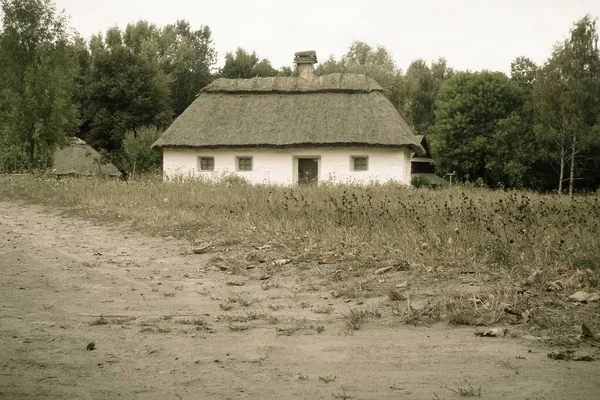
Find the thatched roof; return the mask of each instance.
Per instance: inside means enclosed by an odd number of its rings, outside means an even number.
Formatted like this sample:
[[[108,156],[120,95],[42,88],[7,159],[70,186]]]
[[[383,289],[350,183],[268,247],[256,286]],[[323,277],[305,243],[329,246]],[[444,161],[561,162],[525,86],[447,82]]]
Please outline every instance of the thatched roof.
[[[432,158],[429,143],[427,139],[424,135],[417,135],[416,137],[419,142],[425,151],[424,155],[424,159],[417,159],[419,157],[413,157],[413,161],[424,161],[425,158],[430,159]]]
[[[96,176],[103,176],[120,177],[121,173],[114,165],[103,160],[102,156],[98,152],[88,145],[83,140],[76,138],[71,138],[69,144],[65,147],[57,151],[54,155],[54,161],[52,169],[52,173],[56,175]]]
[[[420,155],[424,151],[414,133],[383,93],[383,89],[372,79],[362,74],[343,74],[339,73],[305,79],[294,77],[283,77],[240,79],[218,79],[205,88],[194,102],[167,130],[154,144],[154,148],[274,147],[351,145],[389,147],[409,147]]]

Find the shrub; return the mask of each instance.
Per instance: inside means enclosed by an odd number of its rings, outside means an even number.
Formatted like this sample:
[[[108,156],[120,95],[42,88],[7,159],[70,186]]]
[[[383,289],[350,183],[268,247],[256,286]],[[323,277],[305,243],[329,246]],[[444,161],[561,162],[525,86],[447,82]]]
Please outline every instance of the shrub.
[[[143,172],[156,171],[160,169],[161,161],[161,154],[151,149],[152,144],[157,140],[161,133],[157,127],[153,126],[147,126],[131,131],[127,131],[122,143],[123,151],[125,158],[125,167],[129,173],[138,172]]]

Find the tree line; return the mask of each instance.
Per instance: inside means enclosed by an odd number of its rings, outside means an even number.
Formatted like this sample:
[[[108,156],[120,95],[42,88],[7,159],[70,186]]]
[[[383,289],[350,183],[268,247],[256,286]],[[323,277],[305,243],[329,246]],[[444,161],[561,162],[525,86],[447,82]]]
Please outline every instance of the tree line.
[[[160,164],[160,156],[148,147],[167,126],[189,106],[201,89],[217,77],[241,78],[296,75],[291,67],[274,68],[270,61],[242,48],[226,53],[224,66],[216,69],[217,54],[208,25],[194,29],[185,19],[161,27],[144,20],[129,24],[123,29],[114,26],[85,40],[69,27],[67,16],[57,11],[52,0],[0,0],[2,21],[0,29],[0,171],[14,171],[49,166],[56,147],[65,144],[68,137],[78,136],[103,153],[121,169],[149,170]],[[316,73],[351,72],[367,74],[380,84],[390,100],[418,134],[424,134],[430,141],[438,173],[455,172],[460,179],[482,185],[559,191],[596,190],[600,184],[600,58],[596,20],[588,15],[574,23],[566,39],[557,43],[545,62],[539,66],[525,56],[516,57],[510,65],[510,74],[491,71],[456,71],[443,58],[432,62],[414,60],[405,71],[399,69],[387,48],[356,41],[339,60],[332,56],[317,66]]]

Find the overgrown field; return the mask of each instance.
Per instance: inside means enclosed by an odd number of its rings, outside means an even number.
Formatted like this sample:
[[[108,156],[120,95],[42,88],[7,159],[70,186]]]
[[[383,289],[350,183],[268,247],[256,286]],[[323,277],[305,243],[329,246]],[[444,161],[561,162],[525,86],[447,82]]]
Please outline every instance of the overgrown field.
[[[334,295],[352,298],[385,297],[392,314],[404,322],[425,323],[442,319],[451,323],[476,325],[511,324],[528,331],[544,331],[552,337],[571,343],[586,337],[572,328],[584,323],[594,331],[600,329],[600,301],[576,302],[567,297],[578,291],[598,292],[600,271],[600,195],[570,197],[511,191],[507,192],[457,187],[442,190],[414,189],[393,185],[361,187],[341,186],[279,188],[266,186],[253,187],[237,182],[214,184],[196,182],[163,184],[158,177],[128,182],[87,179],[65,179],[5,176],[0,178],[0,200],[22,201],[58,207],[72,214],[101,221],[122,222],[134,229],[153,235],[178,237],[234,250],[223,254],[218,261],[229,265],[233,273],[244,273],[244,265],[256,261],[270,268],[270,273],[296,268],[322,278],[315,289],[334,291]],[[269,260],[257,255],[256,247],[266,245],[273,250]],[[272,263],[277,259],[292,260],[285,267]]]

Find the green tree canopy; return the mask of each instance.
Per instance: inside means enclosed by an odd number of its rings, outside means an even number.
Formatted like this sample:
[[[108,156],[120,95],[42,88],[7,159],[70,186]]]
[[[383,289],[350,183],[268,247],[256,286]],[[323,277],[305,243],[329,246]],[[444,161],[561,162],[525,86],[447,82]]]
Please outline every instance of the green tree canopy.
[[[216,53],[212,41],[210,27],[202,26],[197,30],[193,30],[187,21],[179,20],[174,24],[168,25],[161,30],[157,38],[158,43],[159,61],[164,72],[169,76],[171,84],[170,88],[172,101],[171,105],[176,116],[180,115],[193,101],[202,88],[210,83],[213,79],[212,70],[216,62]]]
[[[249,53],[245,50],[241,48],[238,48],[235,53],[230,52],[226,53],[224,66],[221,70],[220,75],[225,78],[237,78],[246,79],[256,77],[267,77],[276,76],[280,74],[275,68],[273,68],[269,60],[265,59],[260,59],[255,52]]]
[[[435,101],[442,83],[454,74],[454,71],[448,67],[445,59],[440,59],[429,66],[424,60],[419,59],[412,62],[409,66],[404,77],[400,95],[402,99],[402,106],[400,110],[405,117],[413,126],[416,132],[423,134],[427,133],[428,129],[435,124]]]
[[[324,62],[317,66],[316,73],[320,75],[341,72],[366,74],[372,78],[380,84],[394,105],[398,106],[398,89],[401,83],[401,71],[398,70],[389,51],[384,47],[380,45],[373,47],[366,43],[359,41],[355,41],[350,46],[347,53],[338,61],[332,56]]]
[[[436,124],[434,128],[435,134],[431,136],[432,147],[440,167],[446,171],[456,171],[458,175],[473,180],[480,178],[487,184],[496,184],[497,174],[488,164],[496,151],[494,140],[499,121],[504,119],[523,105],[523,91],[504,74],[499,72],[481,71],[483,72],[464,72],[458,73],[443,83],[437,99]]]
[[[536,122],[536,134],[546,150],[544,154],[550,162],[558,164],[558,188],[561,193],[568,173],[569,193],[573,194],[578,166],[584,163],[595,165],[597,155],[594,150],[600,146],[600,139],[597,127],[600,123],[600,53],[598,47],[598,36],[595,20],[587,15],[575,24],[568,39],[556,45],[552,55],[539,72],[533,92]],[[591,179],[600,182],[600,173],[592,173]]]
[[[152,125],[163,128],[171,122],[173,114],[170,95],[171,80],[161,67],[158,55],[158,45],[153,39],[143,40],[134,32],[138,29],[147,30],[146,26],[139,23],[135,26],[129,26],[124,34],[118,27],[110,28],[104,37],[100,35],[93,36],[90,41],[91,64],[88,73],[85,107],[82,114],[86,120],[84,126],[88,127],[85,137],[92,146],[110,151],[120,151],[125,132],[139,127]]]
[[[14,159],[20,159],[31,167],[37,162],[49,164],[56,145],[61,144],[68,135],[72,134],[78,124],[76,105],[72,102],[76,67],[72,43],[72,36],[69,32],[65,16],[56,12],[54,4],[51,0],[0,0],[2,15],[2,26],[0,31],[0,144],[3,153],[11,155],[13,167],[17,167]]]

